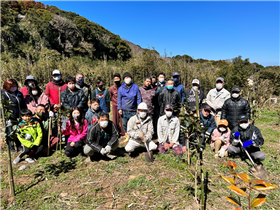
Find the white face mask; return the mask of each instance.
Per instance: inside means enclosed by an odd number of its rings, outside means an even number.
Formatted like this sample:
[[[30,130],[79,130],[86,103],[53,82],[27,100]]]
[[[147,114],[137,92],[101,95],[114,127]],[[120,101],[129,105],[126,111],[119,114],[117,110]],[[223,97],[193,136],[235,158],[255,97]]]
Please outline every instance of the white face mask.
[[[194,91],[195,90],[198,89],[198,86],[193,86]]]
[[[239,94],[237,93],[233,93],[232,96],[234,98],[238,98],[239,96]]]
[[[221,84],[216,84],[216,89],[219,90],[223,88],[223,85]]]
[[[222,132],[225,132],[226,130],[226,128],[220,128],[218,129]]]
[[[71,84],[67,86],[69,87],[68,88],[71,90],[73,90],[75,88],[75,84]]]
[[[32,90],[32,94],[35,95],[39,94],[38,93],[38,91],[36,90]]]
[[[108,121],[102,121],[101,120],[100,125],[102,128],[106,128],[108,125]]]
[[[80,115],[79,113],[78,115],[76,114],[74,115],[73,113],[72,116],[75,120],[79,119]]]
[[[100,107],[101,106],[93,106],[93,108],[92,106],[93,110],[98,111]]]
[[[240,124],[240,127],[245,130],[246,130],[249,125],[249,123],[242,123],[244,124]]]
[[[171,111],[166,111],[166,115],[169,119],[172,115],[174,113]]]
[[[59,76],[56,76],[52,78],[56,81],[59,81],[61,78],[60,74]]]
[[[145,112],[139,112],[140,119],[141,117],[142,119],[146,117],[147,113]]]
[[[159,78],[159,82],[162,83],[164,82],[164,78]]]
[[[125,78],[125,84],[129,85],[130,83],[131,85],[131,78],[127,78],[126,80]]]

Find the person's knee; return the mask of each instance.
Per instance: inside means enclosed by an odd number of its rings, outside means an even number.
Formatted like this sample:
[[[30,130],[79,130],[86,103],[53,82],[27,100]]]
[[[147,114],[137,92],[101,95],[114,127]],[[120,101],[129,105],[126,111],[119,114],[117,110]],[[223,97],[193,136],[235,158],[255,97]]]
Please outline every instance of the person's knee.
[[[237,154],[236,150],[234,146],[229,146],[228,149],[228,154]]]
[[[153,142],[151,141],[149,144],[149,150],[156,150],[157,149],[157,145]]]
[[[128,152],[133,152],[135,148],[128,144],[125,146],[125,151]]]
[[[265,154],[263,152],[259,152],[256,154],[251,156],[256,160],[259,161],[263,161],[265,158]]]
[[[94,153],[93,149],[87,145],[84,147],[84,154],[88,156],[92,156]]]
[[[67,150],[65,150],[65,154],[67,157],[71,157],[71,152]]]
[[[222,143],[223,142],[219,139],[215,141],[214,144],[217,145],[221,145]]]

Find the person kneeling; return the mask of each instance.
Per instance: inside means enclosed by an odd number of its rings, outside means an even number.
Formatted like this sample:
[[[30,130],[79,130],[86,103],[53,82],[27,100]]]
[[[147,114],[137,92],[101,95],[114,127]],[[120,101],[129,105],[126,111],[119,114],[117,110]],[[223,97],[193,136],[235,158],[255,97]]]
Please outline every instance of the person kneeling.
[[[176,116],[172,115],[173,113],[173,107],[171,104],[167,104],[164,111],[165,115],[161,116],[158,121],[157,129],[159,146],[158,147],[159,152],[163,154],[168,150],[172,148],[175,154],[180,155],[184,154],[183,153],[182,149],[179,142],[180,128],[180,124],[179,120]],[[185,151],[186,149],[184,144],[184,146],[183,145]]]
[[[264,140],[260,131],[257,127],[251,124],[250,125],[249,118],[245,115],[241,115],[239,118],[238,125],[231,131],[230,142],[231,144],[228,149],[228,153],[231,155],[236,155],[241,154],[244,150],[240,144],[239,139],[243,142],[243,146],[248,152],[253,159],[258,162],[262,161],[266,158],[264,153],[260,151],[260,147],[264,144]]]
[[[70,135],[68,139],[68,142],[66,146],[65,153],[66,156],[71,158],[76,156],[80,153],[82,152],[84,143],[85,140],[87,135],[88,123],[86,119],[85,119],[81,109],[77,107],[73,107],[71,110],[69,119],[66,124],[66,129],[62,131],[63,136],[64,135]]]
[[[117,149],[119,144],[118,137],[118,131],[115,125],[112,121],[109,120],[109,114],[106,114],[108,113],[101,111],[98,115],[98,121],[91,125],[90,129],[88,131],[87,137],[86,144],[84,148],[84,154],[88,156],[93,156],[95,152],[96,153],[99,153],[103,155],[107,155],[107,156],[113,151]]]
[[[28,163],[32,163],[34,162],[33,158],[37,156],[43,148],[43,145],[41,145],[42,137],[42,130],[40,125],[38,121],[37,120],[32,118],[32,113],[30,110],[26,109],[22,109],[20,112],[22,120],[19,124],[17,128],[17,136],[23,147],[23,149],[21,153],[17,156],[13,162],[14,164],[18,164],[23,156],[25,155],[29,155],[30,156],[24,160],[28,162]]]
[[[137,110],[137,114],[130,118],[128,122],[127,131],[127,132],[129,136],[129,140],[126,146],[125,147],[126,152],[130,152],[129,153],[133,152],[136,148],[141,147],[145,147],[145,142],[147,145],[149,150],[156,150],[157,146],[152,140],[152,137],[154,132],[152,119],[147,115],[148,109],[146,102],[142,102],[138,105]]]
[[[211,146],[215,151],[215,153],[214,158],[223,157],[228,155],[227,152],[227,150],[230,144],[230,132],[228,129],[228,124],[227,120],[223,119],[224,120],[220,120],[218,126],[213,132],[211,138]]]

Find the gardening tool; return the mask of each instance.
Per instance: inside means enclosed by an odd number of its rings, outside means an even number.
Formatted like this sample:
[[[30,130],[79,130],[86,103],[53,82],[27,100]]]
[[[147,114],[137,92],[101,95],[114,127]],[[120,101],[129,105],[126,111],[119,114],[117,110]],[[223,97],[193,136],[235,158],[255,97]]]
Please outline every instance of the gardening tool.
[[[58,119],[58,125],[59,127],[58,132],[58,136],[60,143],[60,151],[61,149],[61,89],[59,86],[59,104]],[[56,148],[56,152],[58,149],[58,143],[57,141]]]
[[[47,156],[49,156],[50,150],[50,139],[52,132],[51,125],[52,121],[52,117],[50,117],[49,126],[48,139],[48,147]]]
[[[239,136],[239,140],[238,138],[240,145],[241,143],[242,148],[244,149],[246,154],[252,163],[253,165],[254,166],[249,169],[253,175],[254,174],[257,177],[261,179],[265,179],[267,176],[267,172],[262,165],[256,165],[254,162],[246,149],[246,148],[243,147],[243,144]]]
[[[140,129],[141,132],[139,137],[143,139],[142,140],[146,148],[147,152],[145,152],[145,157],[147,162],[153,162],[154,160],[153,156],[153,152],[151,150],[150,152],[148,147],[146,138],[143,132],[142,131],[141,126]]]

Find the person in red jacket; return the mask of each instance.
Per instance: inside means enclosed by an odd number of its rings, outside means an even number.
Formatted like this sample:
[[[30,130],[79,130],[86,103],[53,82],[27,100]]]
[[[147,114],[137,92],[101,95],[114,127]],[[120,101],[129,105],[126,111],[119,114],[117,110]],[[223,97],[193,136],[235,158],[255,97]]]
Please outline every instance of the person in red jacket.
[[[34,88],[38,87],[38,84],[34,76],[30,75],[28,75],[25,80],[24,84],[25,86],[20,89],[20,91],[23,95],[25,99],[28,94],[29,96],[29,92],[27,87]]]
[[[52,74],[53,81],[47,84],[46,88],[45,93],[48,97],[50,101],[51,107],[56,108],[58,108],[59,100],[59,88],[61,88],[61,92],[62,92],[67,88],[67,84],[62,80],[61,73],[59,70],[54,70]]]
[[[118,96],[118,88],[120,87],[121,83],[121,77],[119,73],[115,73],[113,77],[115,85],[111,86],[109,90],[109,94],[111,98],[112,103],[113,117],[113,122],[117,128],[119,132],[120,134],[121,132],[121,136],[125,136],[125,132],[124,132],[122,124],[121,117],[118,112],[117,104]]]

